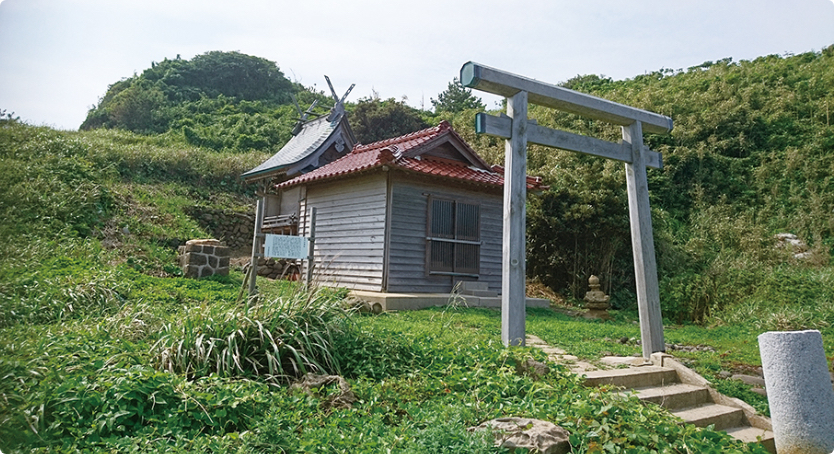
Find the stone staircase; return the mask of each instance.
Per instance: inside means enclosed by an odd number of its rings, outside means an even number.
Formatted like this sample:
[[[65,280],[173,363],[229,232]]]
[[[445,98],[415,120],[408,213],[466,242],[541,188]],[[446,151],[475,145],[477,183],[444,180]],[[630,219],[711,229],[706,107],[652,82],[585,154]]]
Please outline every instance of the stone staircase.
[[[724,431],[737,439],[750,443],[760,441],[771,452],[776,452],[769,418],[758,415],[752,407],[740,400],[724,396],[712,388],[707,380],[666,354],[658,353],[652,355],[651,361],[646,361],[642,358],[606,358],[602,361],[614,366],[625,365],[630,367],[583,372],[586,386],[614,385],[633,391],[642,402],[651,402],[662,406],[688,423],[701,427],[713,425],[716,430]]]

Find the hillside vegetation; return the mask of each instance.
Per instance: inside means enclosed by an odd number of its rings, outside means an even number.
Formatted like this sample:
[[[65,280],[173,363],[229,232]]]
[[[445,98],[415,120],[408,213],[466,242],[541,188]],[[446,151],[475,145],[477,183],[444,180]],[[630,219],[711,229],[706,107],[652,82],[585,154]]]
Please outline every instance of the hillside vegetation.
[[[567,87],[673,117],[676,128],[668,135],[646,136],[647,145],[664,155],[664,169],[648,171],[664,313],[674,320],[742,321],[756,314],[774,319],[763,323],[770,328],[823,327],[833,323],[830,262],[834,243],[834,46],[820,52],[785,57],[771,56],[737,63],[727,59],[677,71],[663,70],[620,82],[589,75],[565,82]],[[529,172],[543,176],[552,189],[542,196],[531,199],[528,231],[530,271],[547,285],[581,298],[589,274],[600,274],[618,307],[631,307],[633,282],[623,167],[620,163],[532,146],[529,152]],[[619,128],[534,106],[529,114],[542,124],[617,141],[620,136]],[[808,246],[799,250],[777,249],[774,233],[794,233]],[[490,139],[468,137],[493,160],[501,159],[504,145]],[[795,259],[793,253],[805,251],[804,259]]]
[[[111,86],[78,132],[52,130],[0,116],[0,411],[0,449],[4,452],[313,452],[325,445],[330,452],[499,452],[464,428],[506,414],[542,417],[571,429],[575,452],[756,452],[712,431],[681,427],[658,411],[582,388],[577,379],[558,366],[543,383],[513,374],[514,361],[540,352],[500,348],[496,312],[449,309],[361,318],[345,307],[343,291],[324,290],[307,293],[293,284],[258,280],[264,297],[253,305],[240,297],[244,274],[236,267],[228,277],[193,280],[180,278],[175,247],[188,239],[210,235],[187,211],[194,205],[250,212],[254,188],[243,186],[238,175],[260,163],[287,141],[297,116],[290,93],[305,107],[319,98],[321,114],[334,102],[330,97],[286,80],[273,62],[236,53],[211,52],[190,60],[167,60]],[[582,75],[564,83],[567,87],[671,116],[676,124],[671,134],[646,137],[649,147],[664,154],[664,169],[649,172],[663,311],[672,341],[716,344],[712,356],[689,359],[703,372],[756,364],[755,334],[770,329],[820,328],[831,356],[834,316],[834,127],[834,46],[819,52],[735,62],[727,59],[682,70],[663,70],[622,81]],[[532,146],[529,151],[529,173],[542,176],[552,189],[530,199],[528,219],[528,273],[578,305],[590,273],[600,275],[615,307],[616,322],[575,325],[550,311],[531,311],[530,331],[550,340],[573,339],[568,347],[588,356],[633,348],[604,341],[604,337],[637,336],[630,317],[635,306],[623,164]],[[368,98],[348,105],[360,141],[369,142],[380,129],[393,136],[446,119],[490,162],[501,163],[504,143],[472,132],[479,100],[453,82],[437,99],[435,112],[419,111],[393,99]],[[351,409],[335,409],[327,402],[334,386],[312,397],[289,390],[287,383],[306,370],[347,376],[361,401]],[[618,128],[533,106],[530,114],[541,124],[617,141]],[[774,233],[793,232],[807,245],[797,250],[776,247]]]
[[[834,46],[815,52],[792,56],[773,55],[739,63],[726,59],[677,70],[665,69],[619,82],[593,75],[576,77],[561,84],[569,88],[673,117],[676,126],[670,134],[645,136],[647,146],[663,153],[664,169],[649,169],[649,185],[664,316],[676,322],[736,323],[754,318],[765,328],[827,327],[833,322],[830,263],[834,244]],[[532,145],[528,151],[528,173],[541,176],[552,189],[528,202],[528,274],[569,298],[582,299],[590,274],[599,275],[616,308],[634,309],[635,301],[624,167],[621,163]],[[615,141],[622,137],[619,127],[532,105],[529,115],[543,125]],[[474,110],[441,113],[489,162],[503,162],[504,141],[473,134]],[[806,245],[797,249],[778,249],[774,234],[793,233]],[[806,251],[800,260],[793,255]]]

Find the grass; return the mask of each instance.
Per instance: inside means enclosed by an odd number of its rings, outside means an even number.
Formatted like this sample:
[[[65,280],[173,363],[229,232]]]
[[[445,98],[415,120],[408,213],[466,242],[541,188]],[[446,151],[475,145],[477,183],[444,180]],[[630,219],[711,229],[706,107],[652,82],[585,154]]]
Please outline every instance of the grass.
[[[574,452],[756,452],[717,432],[684,427],[659,410],[613,396],[604,390],[583,388],[581,380],[557,364],[541,382],[516,374],[514,364],[529,357],[546,360],[542,351],[524,348],[505,349],[500,342],[500,317],[497,311],[450,307],[367,317],[343,307],[344,291],[305,292],[291,283],[258,279],[262,298],[252,304],[239,300],[244,276],[236,269],[229,276],[195,280],[178,277],[173,240],[205,235],[184,208],[200,204],[236,209],[251,200],[236,176],[266,158],[256,153],[235,155],[197,150],[160,139],[113,131],[73,133],[13,124],[0,126],[0,238],[0,386],[0,448],[4,453],[149,452],[401,452],[412,453],[499,452],[486,437],[466,430],[494,417],[513,415],[546,419],[569,429]],[[720,370],[759,364],[755,335],[772,327],[820,326],[831,356],[830,267],[806,269],[784,267],[777,272],[747,299],[709,316],[704,326],[666,324],[667,342],[710,346],[716,351],[680,354],[685,361],[710,379]],[[633,314],[615,311],[613,321],[584,320],[544,309],[528,311],[527,331],[582,358],[639,353],[636,342],[618,343],[619,338],[639,338]],[[325,386],[312,395],[293,391],[288,384],[300,374],[311,371],[342,374],[360,400],[347,410],[326,405],[335,388]],[[717,273],[706,298],[739,294],[734,275]],[[764,408],[748,390],[734,383],[718,382],[719,388]],[[671,284],[684,308],[689,281]],[[749,317],[767,311],[772,317]]]
[[[545,360],[543,352],[527,348],[505,349],[500,342],[500,316],[497,311],[451,307],[371,316],[345,312],[338,303],[345,294],[326,290],[307,295],[291,283],[262,282],[263,300],[253,307],[234,302],[243,277],[235,271],[229,278],[196,280],[147,276],[122,265],[124,279],[133,283],[118,311],[40,324],[19,323],[0,329],[0,396],[0,448],[5,452],[76,452],[84,449],[147,452],[398,452],[421,453],[452,452],[501,452],[482,436],[465,430],[486,420],[509,415],[546,419],[569,429],[574,452],[686,451],[747,452],[747,448],[718,433],[680,426],[662,411],[581,386],[581,380],[562,366],[552,365],[552,373],[539,382],[515,373],[515,363],[527,357]],[[279,344],[303,341],[305,335],[333,355],[330,362],[305,363],[312,369],[346,376],[359,401],[348,409],[329,408],[325,403],[336,389],[327,386],[308,396],[285,385],[293,378],[268,367],[246,367]],[[603,323],[572,319],[548,309],[528,312],[528,331],[569,350],[575,345],[557,340],[575,337],[580,329],[592,337],[634,334],[634,325],[627,319]],[[173,346],[191,351],[175,367],[160,367],[161,352]],[[212,354],[196,355],[201,348],[239,356],[206,361]],[[230,348],[230,334],[235,333],[238,349]],[[319,322],[337,328],[324,333]]]
[[[335,333],[343,330],[350,311],[343,307],[341,300],[325,289],[309,292],[302,291],[294,286],[288,286],[287,291],[276,297],[255,299],[253,304],[242,301],[203,304],[185,309],[176,322],[163,324],[161,337],[152,348],[157,351],[156,363],[158,368],[190,377],[202,377],[214,374],[224,377],[259,377],[269,380],[285,381],[309,373],[340,373],[338,360],[333,347],[333,338]]]

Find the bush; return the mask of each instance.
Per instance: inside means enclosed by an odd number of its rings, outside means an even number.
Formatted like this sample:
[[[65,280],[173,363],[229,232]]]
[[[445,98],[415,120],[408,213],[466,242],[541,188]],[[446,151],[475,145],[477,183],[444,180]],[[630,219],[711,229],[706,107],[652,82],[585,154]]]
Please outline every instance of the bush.
[[[604,292],[611,294],[613,289],[634,288],[633,264],[631,260],[631,242],[625,190],[622,180],[623,174],[600,159],[591,165],[581,165],[583,159],[572,158],[565,158],[577,165],[576,171],[553,173],[549,182],[551,189],[529,201],[527,237],[528,274],[553,289],[561,289],[568,296],[581,300],[588,288],[588,280],[591,275],[600,276]],[[611,302],[616,309],[632,306],[633,302],[616,300]],[[583,185],[578,185],[578,180],[586,180]]]
[[[154,347],[157,352],[156,363],[160,369],[184,374],[190,377],[202,377],[214,373],[224,377],[248,377],[261,376],[269,379],[284,380],[310,372],[323,373],[339,373],[338,355],[332,349],[334,334],[344,329],[348,313],[343,307],[341,299],[331,297],[326,291],[307,292],[291,290],[277,297],[256,302],[249,306],[238,303],[217,303],[209,306],[204,304],[190,308],[177,323],[169,323],[164,328],[164,333]]]

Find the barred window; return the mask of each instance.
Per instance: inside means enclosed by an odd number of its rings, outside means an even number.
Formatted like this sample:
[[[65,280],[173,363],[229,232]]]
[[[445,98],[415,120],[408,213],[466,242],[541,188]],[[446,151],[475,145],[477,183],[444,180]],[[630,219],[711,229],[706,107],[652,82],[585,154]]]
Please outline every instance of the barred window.
[[[479,274],[480,252],[480,214],[478,205],[443,199],[436,199],[429,197],[427,252],[428,270],[430,274],[471,275]]]

